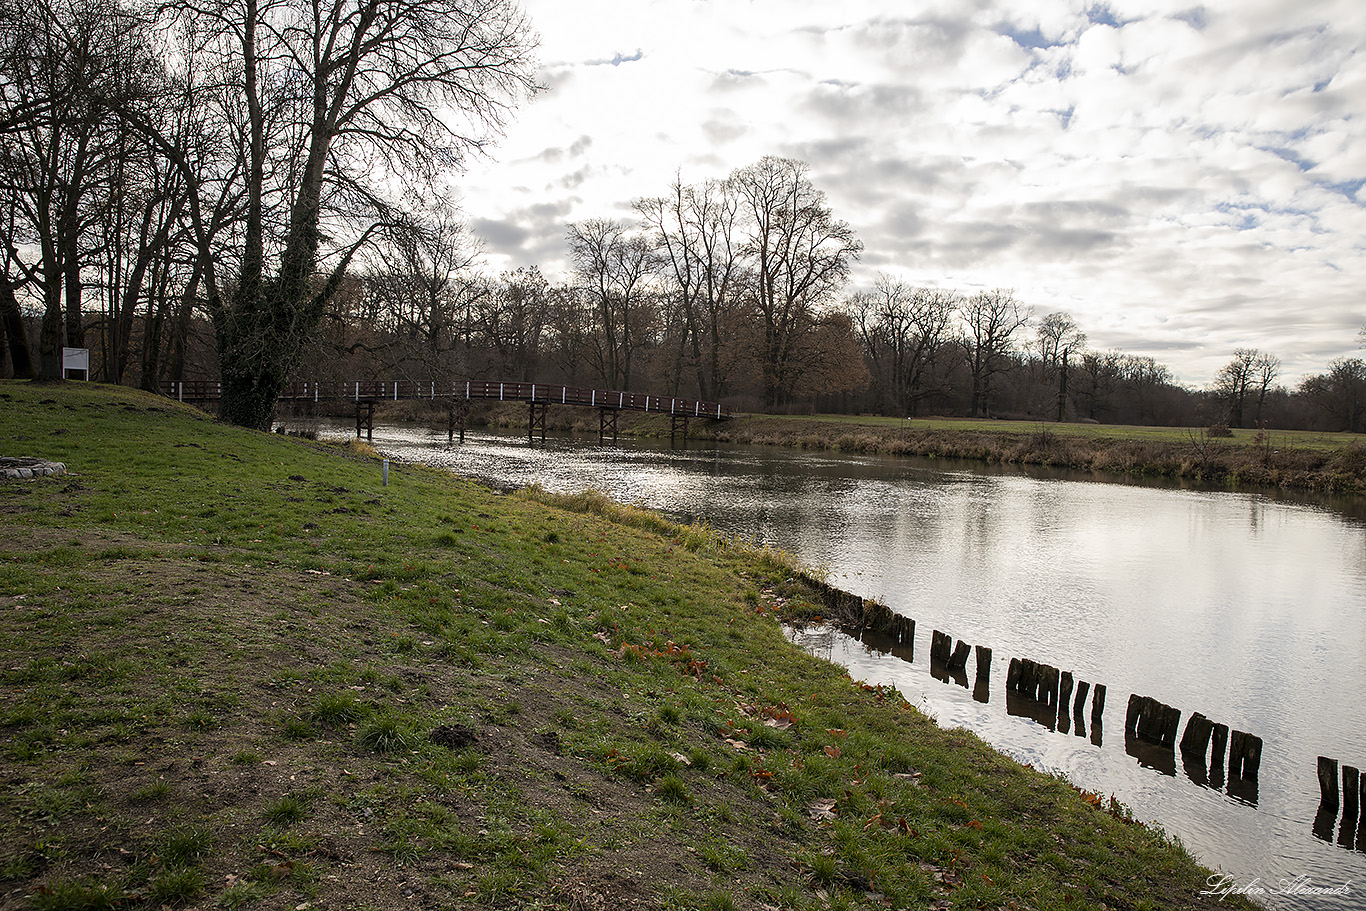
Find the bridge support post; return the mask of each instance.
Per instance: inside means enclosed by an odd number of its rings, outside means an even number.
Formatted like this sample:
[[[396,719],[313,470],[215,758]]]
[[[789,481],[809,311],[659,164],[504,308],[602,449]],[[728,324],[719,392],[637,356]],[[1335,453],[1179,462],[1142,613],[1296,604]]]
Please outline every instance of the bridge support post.
[[[373,438],[373,418],[375,406],[373,401],[358,401],[356,403],[356,437],[360,439],[362,427],[366,430],[366,442],[371,442]]]
[[[613,444],[618,442],[618,409],[604,407],[599,408],[600,416],[600,429],[599,438],[600,444],[605,443],[606,436],[610,432]]]
[[[681,435],[683,445],[686,449],[687,441],[689,417],[686,413],[675,413],[671,415],[671,426],[670,439],[671,447],[674,445],[676,436]]]
[[[457,427],[459,432],[460,443],[465,442],[465,433],[468,422],[470,405],[468,400],[453,399],[449,407],[448,416],[448,444],[453,444]]]
[[[529,405],[528,430],[528,441],[532,443],[535,431],[539,426],[541,443],[545,441],[546,433],[546,418],[548,410],[548,403],[531,401]]]

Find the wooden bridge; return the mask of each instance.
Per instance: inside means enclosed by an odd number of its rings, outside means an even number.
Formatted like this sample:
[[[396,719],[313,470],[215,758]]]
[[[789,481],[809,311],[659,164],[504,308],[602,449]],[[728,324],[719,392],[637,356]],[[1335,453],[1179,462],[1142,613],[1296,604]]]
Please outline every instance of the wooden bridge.
[[[355,403],[357,438],[364,428],[367,439],[372,439],[375,406],[382,401],[419,400],[443,401],[448,405],[448,437],[453,443],[457,430],[463,443],[471,402],[479,401],[527,402],[528,406],[528,438],[532,440],[538,427],[544,441],[547,410],[551,404],[596,408],[599,412],[599,441],[618,438],[617,416],[624,410],[670,415],[672,440],[681,434],[685,442],[690,419],[725,420],[732,416],[729,408],[720,403],[585,387],[537,383],[473,380],[450,382],[399,380],[395,381],[307,381],[290,384],[279,396],[280,403],[315,404],[350,401]],[[213,381],[167,381],[162,384],[161,393],[185,403],[203,405],[221,399],[221,384]]]

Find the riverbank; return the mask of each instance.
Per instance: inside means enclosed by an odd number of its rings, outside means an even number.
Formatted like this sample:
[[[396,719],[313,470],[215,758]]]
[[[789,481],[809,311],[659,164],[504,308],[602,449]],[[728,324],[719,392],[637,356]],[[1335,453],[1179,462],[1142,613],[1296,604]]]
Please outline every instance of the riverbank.
[[[689,431],[691,437],[738,444],[779,446],[869,454],[899,455],[1045,467],[1250,488],[1272,488],[1366,495],[1366,440],[1352,434],[1238,429],[1219,437],[1206,428],[1173,428],[959,419],[903,419],[840,415],[799,416],[740,414],[725,422],[693,421]],[[623,413],[619,422],[623,435],[669,436],[670,423],[667,417]],[[567,409],[552,414],[552,423],[561,428],[596,433],[596,415],[584,416]],[[525,426],[525,412],[513,406],[487,410],[486,419],[497,427]]]
[[[780,619],[820,609],[785,560],[591,496],[502,495],[440,472],[393,465],[385,487],[374,452],[238,431],[166,400],[103,385],[0,383],[1,455],[62,461],[68,474],[0,485],[0,632],[8,646],[0,683],[6,744],[0,758],[0,889],[5,907],[302,907],[825,908],[830,907],[1205,908],[1249,906],[1200,894],[1208,874],[1162,837],[1125,819],[1122,808],[1016,764],[962,731],[943,731],[892,692],[865,689],[784,640]]]

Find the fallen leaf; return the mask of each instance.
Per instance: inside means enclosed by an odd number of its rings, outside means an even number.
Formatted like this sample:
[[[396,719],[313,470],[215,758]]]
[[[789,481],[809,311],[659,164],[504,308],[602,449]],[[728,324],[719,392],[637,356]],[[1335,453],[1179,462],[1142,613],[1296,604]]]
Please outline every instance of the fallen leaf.
[[[824,747],[824,753],[832,759],[838,759],[842,754],[841,750],[837,747],[832,745],[828,745]]]
[[[837,815],[836,808],[837,801],[832,798],[814,800],[808,807],[808,813],[811,818],[816,821],[825,820],[831,820],[835,819]]]

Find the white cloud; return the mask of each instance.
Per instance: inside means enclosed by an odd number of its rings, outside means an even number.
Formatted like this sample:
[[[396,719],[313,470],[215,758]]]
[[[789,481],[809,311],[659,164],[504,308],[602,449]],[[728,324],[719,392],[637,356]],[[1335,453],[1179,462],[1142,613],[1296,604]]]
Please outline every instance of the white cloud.
[[[592,216],[628,217],[632,198],[663,193],[678,170],[687,182],[722,175],[772,153],[805,157],[838,216],[854,224],[867,248],[856,281],[882,269],[943,287],[1011,287],[1041,312],[1069,309],[1098,347],[1119,347],[1163,360],[1188,381],[1205,381],[1236,347],[1257,346],[1280,356],[1291,379],[1355,348],[1355,328],[1366,321],[1359,290],[1366,276],[1366,124],[1359,112],[1366,93],[1366,4],[1280,0],[1046,2],[1020,7],[1000,0],[797,2],[790,0],[526,1],[541,38],[547,92],[521,112],[493,159],[472,170],[463,185],[466,211],[484,228],[494,267],[538,264],[552,277],[564,267],[563,223]]]

